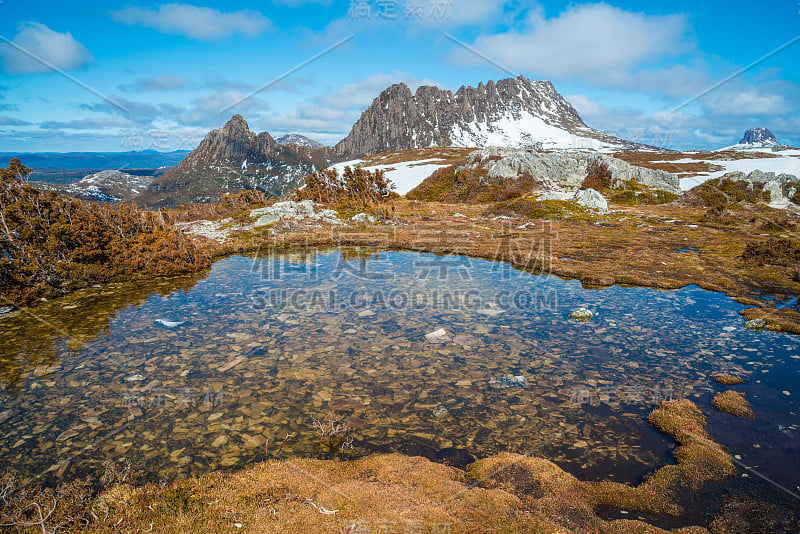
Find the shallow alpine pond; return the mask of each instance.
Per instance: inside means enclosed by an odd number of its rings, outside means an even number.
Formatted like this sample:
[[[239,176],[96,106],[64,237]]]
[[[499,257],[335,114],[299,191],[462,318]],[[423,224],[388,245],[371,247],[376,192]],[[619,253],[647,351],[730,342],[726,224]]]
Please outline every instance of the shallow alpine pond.
[[[506,451],[547,456],[583,479],[607,477],[632,482],[671,459],[672,442],[648,426],[647,415],[660,400],[691,398],[709,417],[711,434],[742,461],[789,489],[800,484],[798,399],[800,395],[800,344],[793,336],[746,330],[739,305],[724,295],[690,287],[675,291],[629,288],[584,289],[579,282],[519,271],[499,262],[408,252],[343,249],[307,250],[223,258],[204,275],[138,285],[120,284],[97,287],[0,319],[0,456],[4,468],[47,483],[102,473],[105,461],[128,461],[151,479],[162,480],[249,466],[271,454],[344,458],[376,452],[400,451],[462,466],[475,458]],[[740,419],[715,411],[709,402],[713,393],[727,389],[712,380],[718,372],[740,376],[757,419]],[[332,440],[315,427],[315,418],[329,431],[332,419],[343,433]],[[574,320],[569,313],[585,307],[594,314],[589,321]]]

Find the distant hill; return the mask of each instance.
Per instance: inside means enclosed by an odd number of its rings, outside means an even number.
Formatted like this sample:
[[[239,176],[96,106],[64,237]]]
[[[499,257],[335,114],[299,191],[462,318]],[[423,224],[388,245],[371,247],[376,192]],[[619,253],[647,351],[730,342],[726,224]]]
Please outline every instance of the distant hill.
[[[781,149],[789,147],[778,142],[774,134],[768,128],[752,128],[747,130],[738,144],[726,147],[720,150],[742,150],[765,149]]]
[[[275,138],[275,140],[279,145],[294,144],[311,148],[321,148],[325,146],[324,144],[300,134],[288,134]]]
[[[114,152],[96,152],[46,153],[34,153],[4,152],[0,153],[0,162],[6,162],[16,156],[27,166],[34,169],[40,168],[63,169],[88,169],[109,170],[132,169],[153,169],[161,167],[171,167],[176,165],[188,155],[189,151],[160,152],[147,150],[148,151]]]

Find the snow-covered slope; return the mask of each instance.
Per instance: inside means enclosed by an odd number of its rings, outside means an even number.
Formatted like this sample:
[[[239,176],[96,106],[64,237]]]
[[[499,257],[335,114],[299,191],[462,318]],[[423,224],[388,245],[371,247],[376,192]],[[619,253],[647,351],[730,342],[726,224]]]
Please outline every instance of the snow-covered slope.
[[[590,136],[592,130],[587,127],[573,127],[571,131],[549,124],[539,117],[530,112],[520,111],[516,117],[510,112],[506,112],[488,122],[475,121],[465,124],[455,124],[450,132],[451,146],[468,147],[481,147],[490,146],[524,148],[534,148],[547,150],[558,149],[605,151],[614,151],[624,148],[612,142],[605,142]]]
[[[686,191],[710,179],[718,178],[728,173],[735,172],[742,172],[748,174],[756,170],[764,172],[773,172],[777,174],[788,174],[800,177],[800,150],[782,151],[782,157],[724,160],[701,160],[689,158],[671,161],[671,163],[684,163],[703,162],[722,167],[722,170],[700,174],[696,177],[684,178],[680,181],[682,190]]]
[[[347,166],[353,167],[360,166],[365,170],[370,171],[382,170],[385,171],[385,176],[393,182],[396,187],[393,191],[400,195],[404,195],[419,185],[435,171],[449,165],[438,163],[431,163],[441,160],[433,159],[426,160],[410,161],[399,163],[367,166],[362,164],[364,160],[353,160],[333,165],[329,168],[337,170],[341,174]]]

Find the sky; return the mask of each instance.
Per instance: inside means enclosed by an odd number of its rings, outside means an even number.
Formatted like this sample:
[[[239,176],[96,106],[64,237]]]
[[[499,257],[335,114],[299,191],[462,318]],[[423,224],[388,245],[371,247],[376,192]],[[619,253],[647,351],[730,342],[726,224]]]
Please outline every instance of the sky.
[[[500,0],[278,0],[210,2],[94,1],[0,0],[0,152],[192,150],[209,130],[221,127],[235,112],[244,116],[253,131],[268,131],[274,136],[295,131],[330,145],[343,138],[375,97],[391,84],[434,85],[455,91],[461,86],[522,75],[534,80],[550,80],[591,126],[626,139],[676,149],[715,149],[736,143],[748,127],[769,127],[782,143],[800,147],[800,2],[675,1],[660,3],[621,0],[613,3]]]

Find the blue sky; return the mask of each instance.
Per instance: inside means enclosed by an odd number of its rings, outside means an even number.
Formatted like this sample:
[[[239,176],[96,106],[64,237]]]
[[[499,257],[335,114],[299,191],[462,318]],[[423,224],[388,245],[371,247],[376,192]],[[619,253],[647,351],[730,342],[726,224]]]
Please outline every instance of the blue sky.
[[[489,0],[278,0],[181,3],[94,1],[70,2],[3,0],[0,4],[0,37],[12,42],[0,42],[0,151],[101,151],[193,149],[208,130],[221,126],[235,113],[241,113],[255,131],[302,133],[331,145],[343,137],[376,95],[393,83],[432,84],[449,89],[521,74],[535,80],[549,80],[575,106],[590,126],[633,140],[679,149],[716,148],[737,142],[747,127],[769,127],[782,143],[800,145],[800,41],[771,56],[699,99],[693,97],[800,35],[800,5],[794,0],[769,4],[676,0],[658,5],[647,2],[581,3],[558,1],[536,2]],[[288,71],[295,72],[249,98],[244,98]]]

